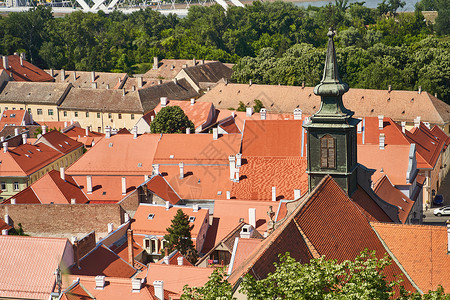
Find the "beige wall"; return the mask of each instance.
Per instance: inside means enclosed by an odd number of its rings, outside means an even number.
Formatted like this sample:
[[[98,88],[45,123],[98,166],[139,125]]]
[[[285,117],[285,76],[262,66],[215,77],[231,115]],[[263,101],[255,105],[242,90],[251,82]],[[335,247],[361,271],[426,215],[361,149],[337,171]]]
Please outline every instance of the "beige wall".
[[[79,122],[82,128],[90,127],[92,131],[103,132],[105,127],[108,126],[119,129],[123,128],[132,129],[133,127],[142,116],[144,114],[140,113],[131,114],[129,113],[112,113],[102,112],[88,111],[90,112],[82,111],[75,111],[60,109],[59,112],[59,117],[60,121],[68,121],[73,120]]]
[[[0,103],[0,108],[2,112],[6,109],[11,110],[28,110],[32,115],[33,120],[38,121],[36,122],[43,121],[58,121],[58,110],[56,105],[38,105],[34,104],[30,105],[28,104],[6,103]],[[42,110],[42,114],[38,115],[38,109]],[[49,115],[49,110],[53,110],[53,115]]]

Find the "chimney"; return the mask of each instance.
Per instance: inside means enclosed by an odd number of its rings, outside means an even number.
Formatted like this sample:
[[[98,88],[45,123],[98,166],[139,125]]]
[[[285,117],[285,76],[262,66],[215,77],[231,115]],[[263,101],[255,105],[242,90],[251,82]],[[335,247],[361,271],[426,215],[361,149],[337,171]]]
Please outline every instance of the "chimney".
[[[406,122],[404,121],[401,122],[402,133],[405,133]]]
[[[9,69],[8,60],[8,56],[6,55],[2,57],[3,68],[6,70]]]
[[[23,58],[24,57],[20,56],[20,64],[23,68]]]
[[[235,172],[235,163],[236,159],[234,155],[230,155],[229,158],[230,174],[230,180],[232,181],[234,180]]]
[[[43,135],[47,133],[47,126],[46,125],[42,125],[41,127],[42,131],[42,135]]]
[[[153,114],[151,117],[151,122],[153,122],[155,116]]]
[[[392,85],[388,85],[388,92],[390,93],[392,90]]]
[[[421,118],[419,115],[418,117],[414,119],[414,127],[419,127],[420,126],[420,122]]]
[[[23,133],[22,136],[22,138],[23,144],[27,144],[27,133]]]
[[[136,139],[137,139],[138,135],[138,128],[135,124],[135,127],[134,125],[132,130],[133,134],[133,138]]]
[[[111,128],[110,126],[106,126],[105,129],[105,138],[109,139],[111,136]]]
[[[121,179],[122,189],[122,195],[126,195],[126,189],[127,191],[126,186],[126,177],[122,177]]]
[[[448,239],[447,246],[448,244],[447,254],[450,254],[450,220],[447,220],[446,224],[447,226],[447,235]]]
[[[193,105],[195,104],[195,98],[191,98],[190,100],[190,104]]]
[[[193,212],[198,212],[199,210],[199,205],[197,204],[193,204]]]
[[[260,119],[262,120],[266,120],[266,118],[267,110],[265,108],[261,108],[260,113]]]
[[[142,287],[142,282],[140,278],[133,278],[131,279],[132,287],[132,292],[135,293],[139,293]],[[162,300],[164,300],[163,298]]]
[[[438,93],[435,93],[434,96],[435,97],[437,98],[438,97]]]
[[[77,76],[76,71],[73,71],[73,81],[76,81],[77,80]]]
[[[92,194],[92,176],[88,175],[86,178],[87,182],[87,194]]]
[[[183,257],[178,257],[177,260],[177,264],[181,266],[182,264],[183,266]]]
[[[127,232],[128,254],[128,261],[132,267],[133,265],[134,267],[134,257],[133,240],[133,231],[132,229],[128,229]]]
[[[164,282],[160,280],[155,280],[153,283],[155,295],[155,297],[159,299],[160,300],[164,300]]]
[[[76,236],[72,236],[71,239],[72,244],[73,246],[74,258],[74,262],[79,270],[80,267],[79,264],[79,250],[78,241]]]
[[[183,69],[188,67],[188,65],[187,64],[183,64],[182,67]]]
[[[2,231],[2,235],[8,235],[8,229],[3,229]]]
[[[126,94],[126,90],[124,87],[122,90],[122,96],[125,96]]]
[[[421,94],[422,90],[422,86],[419,86],[418,89],[418,94]]]
[[[85,136],[89,136],[89,127],[86,127],[85,130]]]
[[[246,110],[246,115],[247,117],[251,117],[253,113],[253,108],[251,107],[247,107]]]
[[[178,83],[178,79],[177,78],[173,78],[173,82],[177,85]]]
[[[159,62],[158,57],[154,57],[153,60],[153,65],[152,69],[155,70],[157,70],[159,65]]]
[[[230,191],[226,191],[226,199],[231,199],[231,192]]]
[[[301,120],[302,118],[302,110],[298,108],[297,108],[295,109],[294,110],[294,120]]]
[[[143,86],[143,77],[137,77],[137,80],[138,88],[142,88]]]
[[[114,229],[114,224],[113,223],[109,223],[108,222],[107,227],[108,234],[111,233]]]
[[[217,128],[213,128],[213,140],[217,140],[218,138],[218,128],[216,127]]]
[[[237,182],[238,183],[240,179],[239,168],[235,168],[235,178],[234,182]]]
[[[252,227],[256,228],[256,208],[250,208],[248,209],[249,217],[249,225],[254,226]]]
[[[105,276],[99,275],[95,277],[96,286],[95,289],[103,290],[105,286]]]
[[[384,127],[384,122],[383,124],[384,116],[382,115],[378,115],[378,124],[379,130],[382,130]]]
[[[14,198],[11,199],[11,204],[16,204],[16,199]]]
[[[17,128],[14,128],[14,134],[15,136],[19,135],[19,128],[15,127]]]
[[[249,86],[252,86],[252,80],[250,78],[249,82]]]
[[[160,85],[161,85],[163,81],[160,79],[158,79],[157,84]]]
[[[301,190],[299,189],[294,189],[294,200],[297,200],[301,198]]]
[[[92,89],[97,89],[97,82],[92,82]]]
[[[106,84],[106,89],[109,90],[110,89],[110,85],[108,84]]]
[[[65,129],[68,125],[67,121],[65,121],[64,123],[64,127]]]
[[[52,67],[50,70],[50,76],[53,77],[54,77],[54,71]]]
[[[65,70],[63,69],[61,69],[60,79],[61,81],[65,81]]]
[[[254,227],[251,227],[253,226],[245,224],[241,229],[240,234],[240,238],[247,238],[247,239],[252,237],[254,231]],[[235,238],[238,239],[238,237]]]
[[[201,66],[202,65],[205,64],[205,60],[203,59],[201,60],[200,61]]]
[[[20,55],[23,59],[24,60],[26,60],[26,53],[25,52],[21,52]]]
[[[8,214],[5,214],[4,217],[4,222],[9,225],[12,225],[10,223],[10,219]]]
[[[91,82],[94,82],[96,80],[96,76],[95,71],[92,71],[91,74]]]
[[[76,204],[76,198],[71,198],[71,204]]]
[[[161,106],[162,107],[166,107],[167,103],[167,97],[162,97],[160,98]]]
[[[385,147],[385,134],[383,133],[381,133],[379,137],[379,149],[384,149]]]
[[[183,179],[184,177],[184,164],[185,163],[181,162],[179,164],[180,175],[180,179]]]
[[[136,91],[136,87],[137,86],[133,85],[131,90],[134,91]]]
[[[190,128],[188,128],[190,127],[186,128],[186,134],[190,134]]]
[[[8,152],[8,142],[4,142],[3,145],[3,152],[6,153]]]
[[[166,211],[170,209],[171,206],[169,201],[165,201],[165,207]]]
[[[152,175],[159,175],[159,164],[152,164]]]
[[[196,66],[196,58],[193,58],[193,66]]]
[[[60,177],[64,182],[65,180],[65,169],[66,168],[62,167],[60,169]]]
[[[272,201],[276,201],[276,187],[272,187]]]
[[[236,167],[239,168],[241,167],[242,163],[242,155],[241,153],[237,153],[236,156]]]
[[[303,90],[304,87],[305,89],[305,81],[302,81],[302,86],[301,84]]]
[[[358,121],[357,129],[357,133],[361,133],[362,131],[362,123],[364,122],[361,122],[362,120],[359,122]]]

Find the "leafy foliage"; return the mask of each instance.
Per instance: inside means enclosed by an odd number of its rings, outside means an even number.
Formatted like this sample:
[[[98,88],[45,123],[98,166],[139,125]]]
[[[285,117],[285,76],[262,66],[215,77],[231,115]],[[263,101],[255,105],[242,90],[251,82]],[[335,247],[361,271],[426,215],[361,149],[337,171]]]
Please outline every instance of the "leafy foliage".
[[[195,131],[193,122],[188,119],[183,110],[178,106],[167,106],[162,108],[156,115],[150,126],[151,133],[184,133],[186,130],[186,128],[190,128],[191,132]]]
[[[253,107],[254,112],[259,113],[262,108],[264,108],[264,106],[261,100],[257,99],[254,100],[255,103]]]
[[[214,270],[212,274],[209,277],[209,281],[202,287],[189,287],[186,285],[183,289],[183,295],[181,296],[181,300],[228,300],[237,299],[232,297],[233,291],[231,284],[226,280],[226,275],[224,269],[220,268]]]
[[[193,225],[190,225],[189,216],[183,213],[182,209],[178,209],[176,214],[173,219],[171,226],[166,229],[168,233],[164,238],[167,242],[167,247],[170,252],[176,249],[192,263],[195,263],[197,259],[197,252],[191,238],[191,230],[193,229]]]

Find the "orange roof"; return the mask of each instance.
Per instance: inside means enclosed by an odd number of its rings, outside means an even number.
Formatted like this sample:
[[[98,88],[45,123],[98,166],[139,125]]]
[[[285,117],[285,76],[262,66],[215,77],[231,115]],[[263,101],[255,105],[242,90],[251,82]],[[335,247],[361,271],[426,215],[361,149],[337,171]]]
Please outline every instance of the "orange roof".
[[[404,223],[407,221],[409,215],[415,203],[399,190],[393,186],[386,175],[376,184],[374,189],[375,193],[382,199],[386,202],[395,206],[398,208],[398,216],[401,222]],[[376,220],[382,222],[384,220]]]
[[[75,128],[79,128],[80,126],[79,122],[77,121],[70,122],[64,121],[39,121],[38,124],[42,126],[42,125],[46,125],[48,127],[48,131],[49,130],[55,129],[59,131],[72,126]]]
[[[262,241],[261,239],[247,238],[239,238],[237,247],[234,260],[233,267],[234,268],[238,267],[240,265],[244,262],[245,262],[248,257],[248,255],[252,253]]]
[[[393,221],[383,210],[358,184],[357,189],[351,198],[352,200],[360,210],[370,221],[389,222]],[[391,187],[400,193],[402,193],[393,187]]]
[[[442,226],[407,225],[395,224],[370,223],[379,236],[392,253],[395,259],[406,271],[417,286],[425,293],[431,290],[436,290],[440,284],[447,292],[450,288],[449,274],[450,264],[450,257],[447,253],[447,245],[448,241],[447,234],[447,228]]]
[[[247,162],[242,164],[239,175],[243,178],[237,183],[233,183],[231,192],[231,196],[237,199],[256,200],[272,200],[272,187],[276,187],[276,193],[277,199],[294,199],[294,189],[300,189],[302,194],[308,193],[308,176],[306,172],[307,162],[306,157],[260,157],[244,156],[243,159]]]
[[[180,198],[168,183],[162,176],[157,175],[153,177],[152,177],[150,181],[146,184],[148,189],[160,197],[164,200],[169,202],[174,205],[178,203],[181,199]]]
[[[190,101],[169,100],[166,106],[178,106],[182,109],[185,114],[194,125],[194,128],[197,128],[202,125],[206,123],[210,117],[212,118],[211,114],[214,107],[211,103],[203,102],[195,102],[192,106]],[[161,110],[161,103],[159,103],[154,110],[156,114]]]
[[[80,260],[80,269],[74,264],[69,269],[70,274],[77,275],[83,275],[94,276],[101,275],[111,277],[131,278],[136,273],[136,269],[108,248],[101,244],[98,244],[97,246],[82,258]]]
[[[228,159],[229,155],[234,155],[240,151],[241,135],[221,135],[217,140],[213,140],[213,136],[210,134],[163,134],[158,144],[155,155],[154,163],[163,164],[175,164],[178,166],[179,161],[188,164],[229,164]]]
[[[22,81],[43,82],[50,82],[54,81],[53,77],[52,77],[43,70],[30,63],[24,59],[22,61],[23,63],[21,64],[19,56],[15,55],[8,55],[8,69],[5,69],[5,66],[3,66],[3,60],[0,61],[0,69],[4,69],[10,77],[12,73],[13,81]]]
[[[421,122],[419,127],[415,127],[410,131],[406,131],[406,136],[409,142],[416,144],[417,156],[417,168],[423,168],[432,169],[434,168],[446,141],[437,137]]]
[[[57,130],[51,130],[45,134],[40,137],[34,144],[42,143],[47,145],[51,147],[59,152],[66,154],[71,152],[83,146],[84,145],[74,140],[62,133]]]
[[[68,169],[67,173],[71,175],[145,175],[151,174],[153,158],[160,135],[158,134],[143,134],[134,139],[132,135],[115,135],[108,139],[104,138],[101,140]]]
[[[55,170],[52,170],[24,190],[3,202],[2,204],[10,203],[12,198],[16,199],[16,204],[36,203],[36,199],[37,203],[48,204],[52,203],[59,204],[70,204],[72,199],[76,199],[76,203],[87,203],[89,200],[82,191],[71,176],[65,174],[65,180],[62,180],[59,172]]]
[[[435,125],[432,129],[431,127],[431,132],[437,137],[445,142],[444,150],[446,150],[446,149],[450,143],[450,138],[440,127]]]
[[[12,228],[12,226],[8,225],[4,220],[0,218],[0,231],[6,229],[8,230]]]
[[[222,129],[223,130],[229,134],[236,133],[241,133],[241,131],[238,127],[233,116],[230,116],[218,122],[218,128]]]
[[[385,136],[385,145],[408,145],[410,144],[402,130],[401,126],[394,122],[391,118],[385,117],[383,119],[383,129],[379,129],[378,117],[365,117],[361,123],[362,129],[361,133],[357,133],[358,144],[374,144],[379,145],[379,137],[382,132]]]
[[[169,254],[169,264],[172,265],[178,265],[178,258],[181,257],[183,258],[183,265],[189,266],[193,266],[178,250],[174,250],[173,252]],[[162,258],[156,263],[161,264],[165,263],[164,262],[164,258]]]
[[[194,227],[191,232],[191,237],[196,238],[200,229],[207,218],[209,214],[208,209],[200,209],[195,213],[192,208],[177,206],[172,207],[168,210],[163,206],[156,205],[140,204],[133,218],[134,220],[131,226],[135,234],[157,235],[160,236],[167,234],[166,228],[170,227],[173,219],[179,209],[181,209],[184,213],[190,217],[195,217],[195,220],[190,224]],[[149,218],[149,214],[153,214],[153,218]]]
[[[2,114],[0,120],[0,130],[4,128],[7,125],[13,125],[17,126],[22,125],[26,125],[22,122],[24,122],[25,110],[4,110]]]
[[[104,135],[104,134],[88,130],[88,135],[86,135],[86,129],[85,129],[78,127],[74,127],[64,132],[65,135],[69,137],[87,137],[103,137]]]
[[[11,298],[44,299],[48,299],[54,287],[56,277],[54,273],[61,261],[70,257],[71,246],[67,239],[59,238],[49,238],[18,236],[0,236],[0,270],[1,285],[0,288],[0,297]]]

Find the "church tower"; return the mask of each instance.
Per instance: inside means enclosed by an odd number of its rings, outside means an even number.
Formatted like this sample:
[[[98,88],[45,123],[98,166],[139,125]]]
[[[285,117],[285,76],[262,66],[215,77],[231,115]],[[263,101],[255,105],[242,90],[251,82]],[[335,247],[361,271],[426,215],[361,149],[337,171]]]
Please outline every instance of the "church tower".
[[[326,175],[330,175],[350,197],[356,190],[357,186],[356,170],[357,166],[357,145],[356,126],[360,120],[351,117],[355,114],[343,106],[342,95],[349,89],[347,84],[342,82],[339,77],[333,38],[335,33],[330,29],[327,35],[329,39],[328,43],[325,63],[323,77],[321,81],[314,89],[314,93],[321,97],[321,105],[319,110],[311,118],[311,122],[303,126],[307,131],[307,153],[308,161],[307,168],[309,188],[310,193]]]

